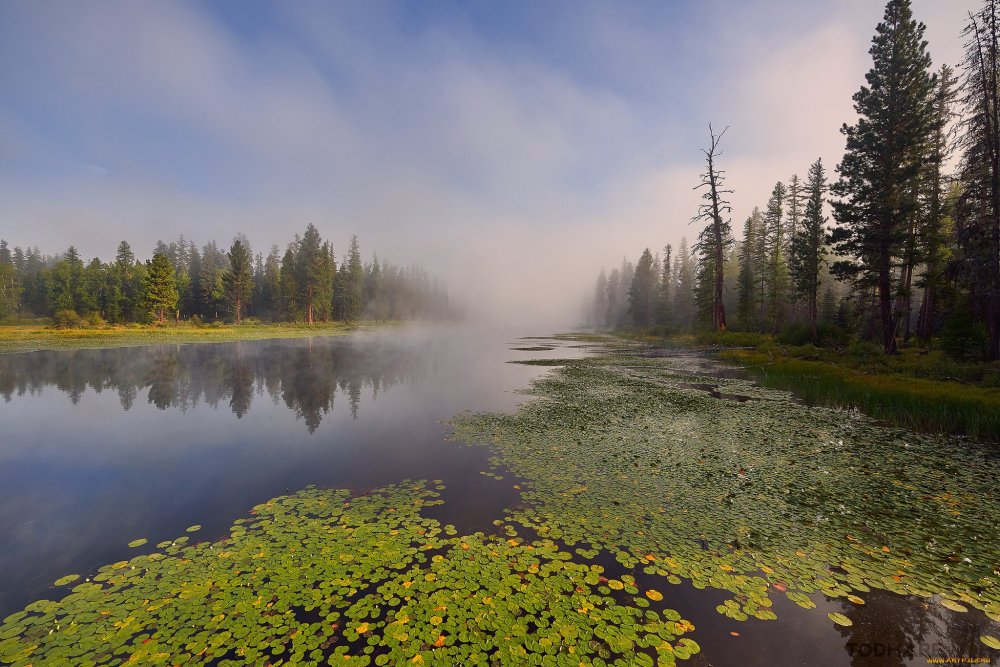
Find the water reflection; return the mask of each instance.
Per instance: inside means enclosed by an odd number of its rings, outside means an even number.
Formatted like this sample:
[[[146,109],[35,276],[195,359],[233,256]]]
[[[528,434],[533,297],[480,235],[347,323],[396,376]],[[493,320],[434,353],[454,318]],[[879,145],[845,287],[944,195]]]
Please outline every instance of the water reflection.
[[[73,351],[44,351],[27,354],[0,356],[0,393],[8,403],[14,396],[35,395],[48,385],[61,390],[75,406],[87,390],[117,392],[123,410],[131,410],[141,391],[147,389],[147,402],[162,410],[172,408],[185,411],[203,402],[215,409],[226,403],[238,419],[250,410],[255,398],[284,404],[302,420],[310,433],[315,432],[325,415],[332,410],[338,393],[348,404],[351,417],[358,418],[362,393],[367,390],[374,401],[380,392],[399,384],[414,384],[426,376],[428,358],[405,346],[385,344],[359,344],[355,341],[308,341],[274,341],[203,345],[184,345]]]
[[[497,480],[478,474],[488,468],[489,449],[445,443],[448,432],[442,421],[463,410],[505,410],[526,397],[513,394],[544,370],[505,362],[532,355],[508,352],[504,331],[410,328],[345,337],[50,352],[0,356],[0,515],[0,617],[47,593],[57,577],[130,557],[126,543],[141,536],[154,542],[182,535],[189,524],[203,524],[202,538],[214,540],[257,503],[310,485],[364,489],[409,479],[442,479],[447,487],[434,517],[468,532],[485,529],[519,498],[512,479]],[[580,350],[545,353],[579,357]]]

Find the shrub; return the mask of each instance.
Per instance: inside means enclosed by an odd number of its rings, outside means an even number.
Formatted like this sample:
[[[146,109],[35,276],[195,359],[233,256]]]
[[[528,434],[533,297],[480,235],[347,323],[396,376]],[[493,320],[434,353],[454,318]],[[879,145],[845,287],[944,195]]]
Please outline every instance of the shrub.
[[[79,325],[80,319],[79,315],[74,310],[64,309],[56,312],[54,316],[54,323],[56,328],[61,329],[65,329],[75,327]]]

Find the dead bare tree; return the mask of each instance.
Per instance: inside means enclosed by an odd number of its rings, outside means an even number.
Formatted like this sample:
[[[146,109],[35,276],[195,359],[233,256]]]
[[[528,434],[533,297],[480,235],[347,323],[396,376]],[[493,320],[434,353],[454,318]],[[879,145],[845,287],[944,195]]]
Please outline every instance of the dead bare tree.
[[[693,189],[707,188],[702,197],[704,201],[699,207],[698,213],[690,222],[707,220],[708,224],[699,236],[699,240],[695,247],[702,254],[702,261],[709,263],[706,269],[711,271],[714,280],[711,309],[713,331],[726,331],[726,320],[723,299],[725,251],[732,241],[729,219],[724,219],[723,214],[731,214],[731,204],[722,197],[733,192],[723,188],[725,172],[717,168],[716,161],[720,155],[719,144],[729,126],[716,136],[710,122],[710,149],[703,149],[706,159],[706,170],[701,176],[701,183]]]

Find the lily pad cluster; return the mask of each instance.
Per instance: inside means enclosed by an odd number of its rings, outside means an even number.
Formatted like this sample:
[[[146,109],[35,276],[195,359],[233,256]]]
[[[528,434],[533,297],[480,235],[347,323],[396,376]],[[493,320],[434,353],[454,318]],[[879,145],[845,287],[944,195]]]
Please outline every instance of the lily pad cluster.
[[[702,357],[649,355],[640,347],[619,346],[592,357],[559,361],[559,368],[534,383],[530,392],[541,399],[523,404],[515,414],[484,414],[460,417],[454,422],[457,438],[492,445],[497,461],[523,480],[525,504],[508,515],[505,526],[513,535],[526,530],[572,548],[584,559],[610,553],[619,563],[676,584],[687,581],[698,588],[711,587],[733,594],[717,611],[734,619],[773,619],[772,596],[784,595],[804,608],[814,608],[813,593],[861,604],[872,588],[925,597],[950,609],[975,608],[1000,621],[1000,547],[995,538],[1000,499],[995,489],[1000,456],[988,447],[883,427],[857,413],[798,405],[789,394],[711,373],[718,365]],[[719,400],[718,394],[744,396],[754,401]],[[707,383],[717,388],[716,395],[698,389]]]
[[[61,599],[36,601],[0,624],[0,662],[17,665],[94,665],[127,663],[249,665],[272,664],[394,665],[409,664],[671,665],[701,650],[688,635],[695,628],[674,611],[649,602],[658,598],[622,582],[613,594],[600,566],[575,562],[572,554],[548,539],[525,540],[481,533],[459,536],[453,527],[422,516],[421,509],[439,502],[435,488],[420,482],[386,487],[358,497],[343,491],[311,488],[256,506],[252,518],[237,521],[224,540],[189,544],[189,536],[157,544],[158,550],[107,566],[84,580],[70,574],[54,583],[58,587],[71,587]]]

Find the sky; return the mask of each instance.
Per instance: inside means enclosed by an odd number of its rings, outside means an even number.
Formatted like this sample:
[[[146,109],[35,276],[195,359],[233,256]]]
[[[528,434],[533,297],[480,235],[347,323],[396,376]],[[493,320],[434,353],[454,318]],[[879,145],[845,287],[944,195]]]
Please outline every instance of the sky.
[[[110,259],[123,238],[144,258],[158,239],[229,242],[242,231],[258,251],[285,244],[312,222],[341,256],[356,233],[364,250],[399,264],[419,263],[443,280],[474,316],[552,326],[573,323],[599,269],[697,235],[698,184],[710,121],[717,131],[728,126],[721,148],[736,235],[754,206],[764,206],[772,187],[821,157],[831,173],[844,152],[840,125],[854,120],[851,98],[871,64],[868,48],[885,3],[873,0],[723,0],[604,2],[599,0],[367,2],[182,2],[0,0],[0,239],[55,254],[74,244],[83,256]],[[914,15],[924,23],[934,66],[961,62],[963,19],[979,0],[913,0]]]

